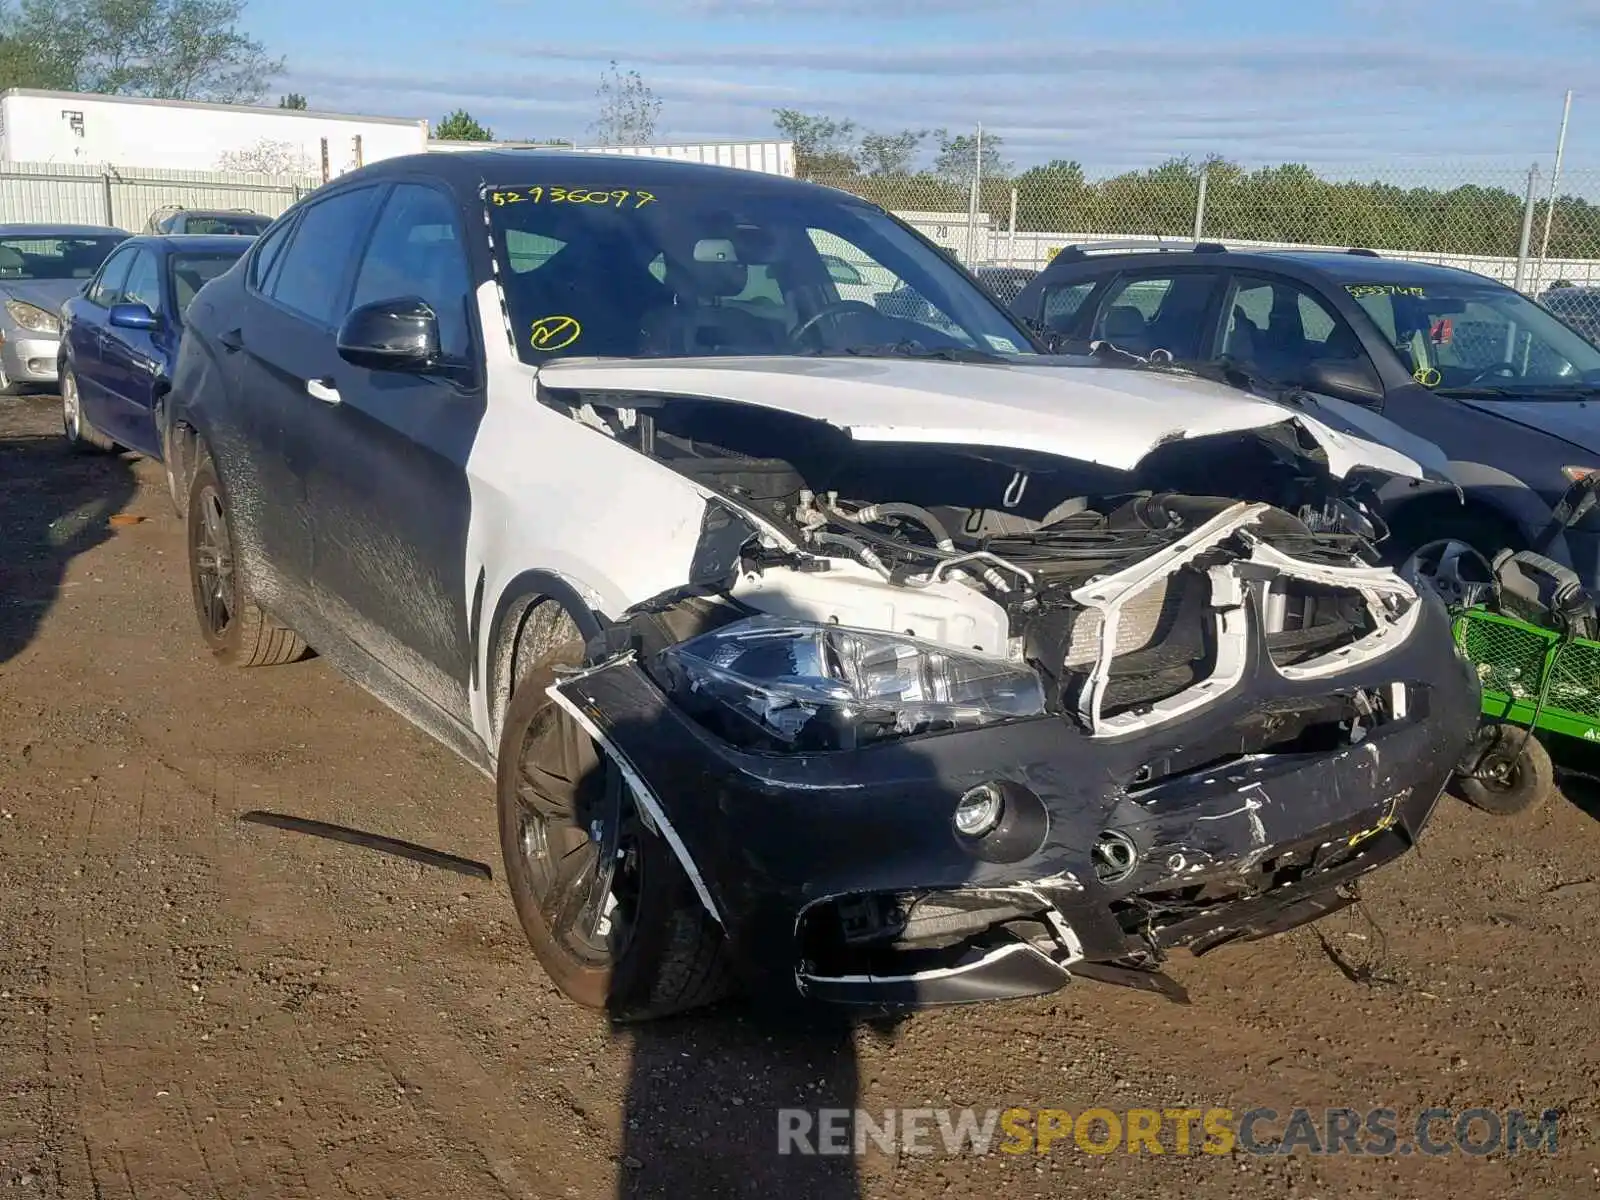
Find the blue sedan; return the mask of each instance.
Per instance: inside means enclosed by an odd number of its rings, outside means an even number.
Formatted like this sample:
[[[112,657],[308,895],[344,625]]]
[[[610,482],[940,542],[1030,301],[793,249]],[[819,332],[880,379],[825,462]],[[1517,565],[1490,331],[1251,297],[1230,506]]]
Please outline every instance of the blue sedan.
[[[247,236],[150,235],[130,238],[120,244],[81,290],[62,305],[59,373],[64,437],[77,448],[107,450],[122,446],[159,460],[162,456],[157,412],[170,385],[170,372],[177,352],[185,308],[203,285],[228,270],[255,239]]]

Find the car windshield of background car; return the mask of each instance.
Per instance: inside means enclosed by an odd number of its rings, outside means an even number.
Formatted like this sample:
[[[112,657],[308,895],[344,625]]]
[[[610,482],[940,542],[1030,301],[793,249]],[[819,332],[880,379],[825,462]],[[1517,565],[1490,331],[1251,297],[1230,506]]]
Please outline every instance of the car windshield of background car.
[[[1521,294],[1508,288],[1454,284],[1383,284],[1347,284],[1347,290],[1392,344],[1419,383],[1438,391],[1515,388],[1536,396],[1543,390],[1555,398],[1565,395],[1580,396],[1600,385],[1600,350]]]

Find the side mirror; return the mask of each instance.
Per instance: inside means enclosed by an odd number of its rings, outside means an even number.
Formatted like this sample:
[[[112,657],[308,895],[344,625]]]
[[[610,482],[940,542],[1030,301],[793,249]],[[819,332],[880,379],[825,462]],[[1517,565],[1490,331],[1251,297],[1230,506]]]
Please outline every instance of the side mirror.
[[[337,350],[341,357],[354,365],[373,370],[404,371],[416,372],[428,369],[437,362],[440,353],[437,315],[425,302],[415,296],[369,303],[354,309],[346,316],[337,333]]]
[[[157,327],[159,321],[153,312],[142,303],[120,303],[110,309],[108,319],[110,324],[115,327],[137,330],[151,330]]]
[[[1368,407],[1381,407],[1384,395],[1381,385],[1368,365],[1358,360],[1321,359],[1310,362],[1304,369],[1301,384],[1306,390]]]

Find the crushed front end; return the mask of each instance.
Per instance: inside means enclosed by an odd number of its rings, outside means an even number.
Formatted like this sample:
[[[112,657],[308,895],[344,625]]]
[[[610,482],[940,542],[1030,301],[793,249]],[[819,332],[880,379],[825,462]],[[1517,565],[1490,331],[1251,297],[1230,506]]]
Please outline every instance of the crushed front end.
[[[900,590],[914,595],[870,627],[835,619],[797,599],[832,570],[857,587],[848,562],[777,561],[750,542],[726,587],[697,589],[642,608],[590,649],[593,665],[550,690],[624,768],[646,818],[669,839],[753,984],[843,1004],[913,1006],[1039,995],[1080,976],[1171,991],[1159,964],[1176,947],[1196,952],[1289,929],[1350,903],[1354,881],[1414,845],[1478,719],[1478,680],[1455,653],[1445,606],[1364,558],[1361,540],[1265,503],[1147,494],[981,537],[981,550],[949,546],[940,564],[915,575],[878,545],[867,565],[889,569],[874,603]],[[939,609],[939,587],[990,589],[1000,629]],[[829,501],[851,541],[884,513]],[[820,504],[808,491],[798,498],[798,524]],[[918,637],[917,622],[937,624],[939,640]]]

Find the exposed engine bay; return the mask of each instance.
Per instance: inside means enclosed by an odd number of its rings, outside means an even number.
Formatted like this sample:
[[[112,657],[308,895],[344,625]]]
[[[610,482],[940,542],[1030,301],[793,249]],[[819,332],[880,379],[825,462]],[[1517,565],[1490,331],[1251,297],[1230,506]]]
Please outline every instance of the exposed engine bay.
[[[1354,881],[1413,845],[1476,718],[1477,701],[1439,601],[1377,563],[1379,476],[1422,478],[1423,466],[1283,407],[1208,385],[1134,373],[717,360],[664,366],[564,363],[539,375],[539,400],[689,484],[700,503],[698,537],[677,542],[682,582],[633,603],[585,646],[588,665],[547,689],[555,704],[626,770],[630,789],[751,971],[773,986],[840,1003],[947,1003],[1049,992],[1077,974],[1137,987],[1170,985],[1156,969],[1171,948],[1208,949],[1294,927],[1351,902]]]
[[[817,420],[711,400],[565,394],[568,411],[712,493],[691,583],[761,613],[805,624],[770,631],[813,656],[870,657],[893,650],[845,630],[879,630],[944,649],[944,679],[924,688],[943,702],[899,709],[891,726],[864,736],[896,736],[1053,710],[1096,736],[1112,737],[1173,720],[1227,691],[1240,677],[1249,648],[1248,622],[1258,618],[1272,663],[1291,679],[1347,668],[1402,641],[1417,594],[1388,570],[1375,567],[1371,541],[1384,532],[1367,482],[1332,477],[1315,447],[1291,424],[1161,445],[1131,473],[1025,450],[862,443]],[[718,725],[722,736],[757,749],[860,744],[792,714],[743,728]],[[1022,668],[1009,685],[961,686],[995,658]],[[811,631],[816,625],[842,630],[824,646]]]

